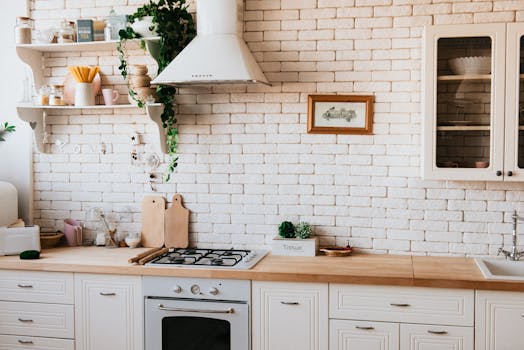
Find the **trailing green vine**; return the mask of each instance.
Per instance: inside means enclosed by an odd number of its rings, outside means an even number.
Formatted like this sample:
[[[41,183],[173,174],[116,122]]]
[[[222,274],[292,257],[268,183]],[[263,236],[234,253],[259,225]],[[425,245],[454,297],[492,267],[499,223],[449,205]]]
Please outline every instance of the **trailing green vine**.
[[[16,131],[16,127],[13,125],[11,125],[7,122],[5,122],[0,130],[0,142],[4,142],[5,140],[5,136],[10,133],[12,133]]]
[[[193,39],[196,34],[193,18],[187,10],[186,0],[149,0],[149,2],[136,10],[132,15],[128,16],[129,23],[146,16],[153,16],[153,23],[160,38],[159,46],[160,50],[159,55],[156,59],[158,63],[158,73],[162,72],[180,51]],[[167,136],[167,149],[169,157],[169,162],[165,181],[168,182],[177,165],[178,134],[177,121],[175,114],[174,107],[176,88],[173,86],[159,85],[156,90],[159,101],[165,106],[161,117]],[[119,68],[123,77],[127,79],[127,62],[124,50],[124,44],[126,40],[137,39],[141,37],[129,27],[119,32],[120,39],[117,48],[119,54],[120,64]],[[130,89],[130,94],[141,108],[144,104],[136,98],[136,93]],[[145,42],[141,39],[141,47],[145,49]]]

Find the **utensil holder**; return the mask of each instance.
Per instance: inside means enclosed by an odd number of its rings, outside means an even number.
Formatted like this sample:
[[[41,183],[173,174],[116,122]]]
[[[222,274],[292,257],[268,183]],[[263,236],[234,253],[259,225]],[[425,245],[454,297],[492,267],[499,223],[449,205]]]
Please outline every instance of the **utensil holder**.
[[[95,106],[95,97],[93,91],[93,83],[77,83],[75,89],[75,106],[79,107],[90,106]]]

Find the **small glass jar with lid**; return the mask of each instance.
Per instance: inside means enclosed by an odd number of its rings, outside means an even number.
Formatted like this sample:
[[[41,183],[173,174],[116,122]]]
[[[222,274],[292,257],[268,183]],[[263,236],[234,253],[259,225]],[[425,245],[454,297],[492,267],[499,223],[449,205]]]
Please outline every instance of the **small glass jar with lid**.
[[[60,31],[59,29],[58,36],[58,43],[71,43],[75,42],[75,31],[74,22],[69,22],[71,21],[64,20],[61,24]]]
[[[32,44],[31,34],[32,28],[31,19],[28,17],[17,17],[16,25],[14,29],[15,35],[15,44]]]
[[[62,85],[53,85],[52,88],[51,92],[49,96],[49,105],[56,106],[63,106],[65,105],[64,96],[64,86]]]
[[[51,88],[47,85],[43,85],[38,91],[37,102],[38,105],[46,106],[49,105],[49,97],[51,92]]]

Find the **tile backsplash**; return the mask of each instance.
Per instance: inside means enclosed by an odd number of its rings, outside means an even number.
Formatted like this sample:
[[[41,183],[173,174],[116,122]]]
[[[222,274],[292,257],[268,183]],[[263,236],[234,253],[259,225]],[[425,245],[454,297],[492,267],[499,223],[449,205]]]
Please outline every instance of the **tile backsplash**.
[[[269,244],[281,220],[310,221],[323,244],[351,244],[367,251],[407,254],[479,255],[494,254],[501,244],[510,242],[512,209],[523,211],[524,185],[519,183],[425,181],[420,178],[422,37],[424,25],[524,21],[523,1],[370,0],[246,0],[244,13],[245,29],[244,37],[272,85],[229,85],[179,89],[177,97],[180,138],[180,162],[171,183],[154,185],[158,192],[153,192],[149,183],[150,157],[155,154],[160,156],[156,126],[139,109],[89,110],[61,112],[47,118],[47,130],[51,134],[48,154],[34,154],[35,222],[47,230],[61,229],[63,218],[72,217],[85,222],[87,234],[93,237],[101,228],[91,214],[93,208],[103,208],[121,233],[140,231],[140,201],[145,194],[158,193],[170,199],[175,192],[183,195],[185,206],[191,210],[190,240],[203,246],[261,247]],[[306,134],[307,96],[314,93],[375,94],[374,136]],[[32,0],[31,9],[36,29],[58,24],[62,18],[72,19],[107,15],[111,9],[130,14],[143,0]],[[49,53],[44,57],[48,82],[61,82],[69,64],[99,64],[102,69],[102,84],[126,93],[115,50],[87,53]],[[140,50],[131,50],[129,63],[146,63],[154,73],[156,64]],[[132,147],[129,136],[134,133],[140,134],[142,145]],[[131,151],[135,148],[139,160],[132,160]]]

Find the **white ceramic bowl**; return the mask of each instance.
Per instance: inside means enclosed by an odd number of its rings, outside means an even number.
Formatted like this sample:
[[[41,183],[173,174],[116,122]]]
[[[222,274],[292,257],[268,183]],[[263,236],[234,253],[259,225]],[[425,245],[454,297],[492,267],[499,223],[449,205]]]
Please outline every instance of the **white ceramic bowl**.
[[[448,64],[450,68],[453,73],[458,75],[471,74],[491,74],[491,56],[472,56],[470,57],[462,57],[450,59],[448,60]]]
[[[135,248],[140,244],[141,238],[139,237],[126,237],[125,239],[125,243],[131,248]]]

